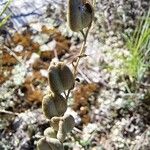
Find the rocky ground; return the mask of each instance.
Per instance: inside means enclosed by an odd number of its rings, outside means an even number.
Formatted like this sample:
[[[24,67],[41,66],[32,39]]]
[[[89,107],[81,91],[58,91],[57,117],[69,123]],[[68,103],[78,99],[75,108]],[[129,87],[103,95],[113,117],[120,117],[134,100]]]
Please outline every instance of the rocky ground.
[[[132,55],[126,46],[123,34],[131,35],[136,26],[140,15],[141,17],[144,12],[148,11],[150,4],[149,0],[108,0],[100,0],[96,2],[95,12],[95,16],[93,25],[88,36],[86,47],[86,57],[83,57],[79,66],[76,87],[72,92],[69,99],[69,104],[67,112],[74,116],[76,123],[74,130],[70,133],[65,141],[64,146],[66,150],[142,150],[150,150],[150,110],[149,106],[150,102],[150,70],[146,71],[143,81],[139,83],[135,79],[132,80],[125,70],[125,61]],[[72,67],[71,63],[78,55],[83,39],[80,33],[72,33],[67,26],[66,19],[66,3],[63,1],[46,1],[43,5],[40,16],[37,21],[37,16],[33,19],[22,17],[23,23],[18,21],[15,16],[1,29],[0,44],[1,53],[0,58],[1,63],[0,90],[0,149],[9,150],[29,150],[36,149],[36,142],[41,138],[44,130],[50,125],[44,116],[41,109],[41,102],[44,94],[48,91],[47,76],[47,69],[51,61],[55,59],[66,62],[69,67]],[[17,3],[11,6],[13,11],[13,6],[17,7]],[[19,11],[13,12],[16,16]],[[19,2],[23,5],[30,2],[23,3]]]

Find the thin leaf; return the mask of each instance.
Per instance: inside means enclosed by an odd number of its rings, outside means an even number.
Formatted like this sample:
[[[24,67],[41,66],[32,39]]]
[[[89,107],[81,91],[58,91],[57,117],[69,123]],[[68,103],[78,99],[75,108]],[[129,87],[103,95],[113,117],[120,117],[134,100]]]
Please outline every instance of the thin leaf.
[[[0,14],[1,17],[6,10],[10,4],[13,0],[9,0],[6,4],[4,8]]]
[[[7,21],[10,17],[11,16],[6,16],[0,23],[0,27],[2,27]]]

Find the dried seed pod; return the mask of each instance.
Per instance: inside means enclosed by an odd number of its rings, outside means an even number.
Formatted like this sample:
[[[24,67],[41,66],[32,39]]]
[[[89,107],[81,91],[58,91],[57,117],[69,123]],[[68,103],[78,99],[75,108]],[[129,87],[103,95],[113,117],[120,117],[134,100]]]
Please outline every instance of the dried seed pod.
[[[46,138],[46,140],[50,146],[51,146],[52,150],[64,150],[63,145],[58,139],[50,138]]]
[[[82,29],[82,25],[81,14],[81,10],[80,10],[82,5],[81,0],[68,0],[68,5],[67,12],[68,10],[67,15],[67,21],[71,30],[76,31],[78,31]]]
[[[44,130],[44,136],[47,137],[52,138],[56,138],[57,137],[57,133],[52,127],[48,127],[48,128]]]
[[[60,93],[64,92],[64,87],[63,86],[58,72],[59,72],[57,67],[52,65],[52,66],[49,67],[48,74],[49,85],[51,90],[55,93]]]
[[[45,116],[49,119],[50,119],[54,116],[58,116],[58,113],[55,106],[54,99],[52,94],[48,95],[46,95],[43,97],[42,104],[42,109]]]
[[[53,117],[52,119],[51,117],[50,123],[54,130],[57,131],[59,130],[59,123],[61,119],[62,121],[62,117]]]
[[[45,137],[43,138],[41,138],[37,143],[37,149],[40,150],[52,150],[50,146],[47,142]]]
[[[70,115],[65,115],[67,116],[63,116],[61,120],[59,122],[59,128],[57,134],[57,139],[59,139],[62,143],[64,141],[67,134],[69,132],[72,130],[75,124],[74,118]]]
[[[54,94],[54,101],[57,112],[58,112],[58,116],[60,116],[64,115],[65,111],[66,113],[67,107],[67,101],[66,100],[62,95],[58,94]]]
[[[45,137],[41,139],[40,139],[37,144],[37,146],[38,150],[64,150],[63,145],[59,140],[54,138],[49,138]]]
[[[70,132],[74,127],[75,125],[75,121],[73,116],[68,114],[68,115],[63,116],[64,124],[66,132]]]
[[[88,27],[91,23],[93,19],[94,13],[94,11],[92,5],[88,2],[86,2],[83,6],[82,20],[83,28]]]
[[[60,120],[59,124],[59,128],[57,134],[57,139],[63,143],[66,137],[67,133],[65,128],[65,124],[63,120]]]
[[[51,90],[55,93],[59,93],[59,94],[65,91],[66,90],[67,90],[71,89],[74,85],[74,78],[72,73],[68,66],[67,67],[64,63],[60,62],[59,63],[54,65],[50,65],[49,70],[47,71],[49,71],[48,75],[49,83]]]
[[[93,6],[88,2],[81,0],[68,0],[67,17],[67,21],[69,26],[72,31],[76,31],[76,32],[80,31],[85,28],[89,26],[91,23],[93,19],[94,9],[93,11]]]
[[[50,119],[55,116],[62,116],[65,112],[67,108],[67,102],[63,96],[59,94],[58,94],[50,93],[52,94],[48,94],[44,96],[42,103],[42,109],[45,116],[49,119]]]
[[[61,62],[57,64],[57,65],[59,72],[60,78],[63,86],[65,90],[71,89],[74,85],[74,78],[72,73],[68,66],[67,66],[63,63]]]

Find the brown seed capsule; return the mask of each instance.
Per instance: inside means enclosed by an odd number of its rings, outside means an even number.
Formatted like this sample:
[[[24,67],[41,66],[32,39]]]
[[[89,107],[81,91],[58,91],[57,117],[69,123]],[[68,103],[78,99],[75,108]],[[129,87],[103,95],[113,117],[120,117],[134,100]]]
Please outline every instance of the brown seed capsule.
[[[42,103],[42,109],[45,116],[49,119],[50,119],[55,116],[62,116],[65,112],[67,108],[67,103],[65,99],[62,95],[58,94],[56,94],[50,93],[52,94],[48,94],[44,96]]]
[[[57,131],[59,130],[59,123],[61,119],[62,121],[62,117],[53,117],[52,119],[51,117],[50,124],[56,132]]]
[[[64,150],[63,145],[58,139],[52,138],[46,138],[46,140],[50,146],[51,146],[52,150]]]
[[[76,32],[80,31],[85,28],[89,26],[91,23],[93,19],[94,9],[93,11],[93,6],[88,2],[81,0],[68,0],[67,17],[67,21],[69,26],[71,30]]]
[[[81,0],[68,0],[68,7],[67,11],[68,9],[67,15],[67,19],[70,29],[74,31],[78,31],[81,30],[82,26],[81,11],[81,7],[82,5]]]
[[[71,89],[74,85],[74,78],[72,73],[68,66],[67,67],[64,63],[60,62],[59,64],[58,62],[57,68],[58,66],[59,74],[60,78],[63,86],[65,90]]]
[[[68,132],[70,132],[73,128],[75,124],[74,118],[70,115],[67,115],[63,116],[61,120],[59,122],[59,128],[57,134],[57,139],[59,139],[62,143],[64,141]]]
[[[59,140],[54,138],[49,138],[45,137],[41,139],[40,139],[37,144],[37,146],[38,150],[64,150],[63,145]]]
[[[52,93],[51,95],[45,95],[42,102],[42,109],[45,116],[49,119],[50,119],[54,116],[58,116],[58,113],[56,109],[53,97]]]
[[[64,115],[65,111],[66,113],[67,107],[67,101],[66,100],[62,95],[54,94],[54,101],[56,109],[59,115],[60,116]]]
[[[37,142],[37,149],[40,150],[52,150],[50,146],[47,142],[45,137],[41,139]]]
[[[60,120],[59,124],[59,128],[57,134],[57,139],[63,143],[66,137],[67,133],[65,128],[65,124],[63,120]]]
[[[60,62],[59,63],[54,65],[50,65],[49,70],[47,71],[49,71],[48,75],[49,83],[51,90],[55,93],[59,93],[59,94],[65,91],[66,90],[68,90],[72,88],[74,84],[74,79],[73,75],[71,71],[64,63]]]
[[[47,137],[52,138],[56,138],[57,137],[57,133],[52,127],[48,127],[48,128],[44,130],[44,136]]]
[[[59,74],[58,68],[57,67],[52,65],[52,66],[49,67],[48,74],[49,85],[52,92],[53,91],[55,93],[60,93],[64,92],[64,88],[61,81]]]
[[[73,129],[75,125],[75,121],[73,116],[71,115],[65,115],[64,117],[63,115],[64,124],[66,132],[69,132]]]
[[[93,19],[94,14],[93,11],[94,13],[92,5],[90,3],[86,2],[83,6],[82,18],[82,22],[83,28],[84,28],[88,27],[91,23]]]

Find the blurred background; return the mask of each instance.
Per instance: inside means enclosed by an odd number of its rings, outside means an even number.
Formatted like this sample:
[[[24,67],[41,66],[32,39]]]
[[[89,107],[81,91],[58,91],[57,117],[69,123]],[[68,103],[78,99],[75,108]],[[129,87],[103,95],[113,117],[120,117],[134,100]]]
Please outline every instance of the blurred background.
[[[87,39],[85,55],[81,60],[78,69],[76,85],[69,98],[67,112],[73,115],[76,123],[75,127],[65,140],[64,145],[65,150],[150,150],[150,45],[150,0],[96,0],[94,11],[94,20]],[[0,150],[32,150],[36,149],[36,144],[43,134],[43,131],[49,126],[49,122],[42,113],[41,104],[43,96],[49,91],[47,79],[47,70],[51,61],[55,60],[64,61],[71,69],[73,60],[77,58],[83,41],[82,35],[71,31],[68,26],[66,21],[67,9],[67,0],[0,0],[0,140]]]

